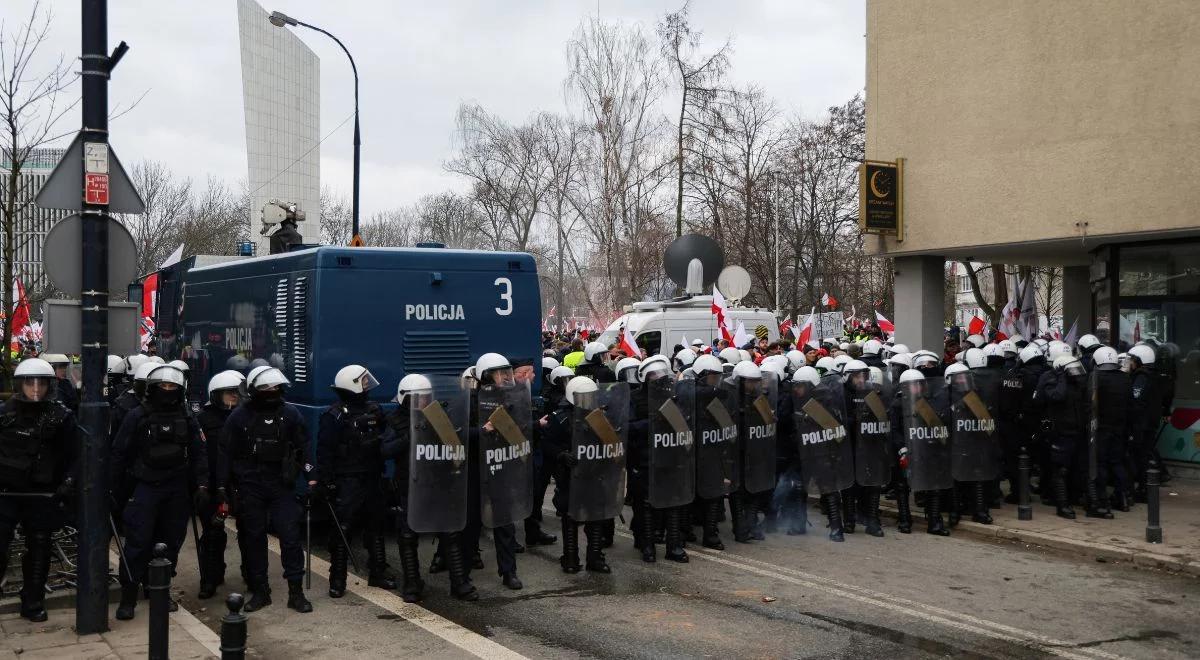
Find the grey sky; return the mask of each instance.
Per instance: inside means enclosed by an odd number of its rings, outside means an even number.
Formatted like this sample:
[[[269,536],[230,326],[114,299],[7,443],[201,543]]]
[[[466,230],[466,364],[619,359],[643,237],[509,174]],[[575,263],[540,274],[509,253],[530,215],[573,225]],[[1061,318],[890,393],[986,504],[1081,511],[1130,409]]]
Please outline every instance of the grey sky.
[[[537,110],[563,110],[564,44],[582,19],[599,11],[603,19],[639,22],[651,33],[658,16],[681,5],[683,0],[542,0],[405,2],[378,0],[259,0],[268,11],[276,9],[335,33],[355,56],[360,73],[363,144],[362,216],[414,200],[423,194],[459,185],[456,178],[443,172],[442,163],[453,154],[454,112],[461,101],[474,101],[509,120],[519,122]],[[202,180],[211,175],[234,182],[246,179],[238,33],[234,0],[122,0],[109,3],[109,47],[125,39],[132,48],[114,74],[109,102],[127,104],[149,89],[140,105],[111,125],[113,146],[127,164],[143,158],[162,161],[179,174]],[[692,21],[713,45],[732,35],[734,42],[732,79],[739,84],[757,83],[788,112],[813,118],[861,90],[864,84],[864,3],[858,0],[695,0]],[[352,112],[352,79],[348,62],[331,39],[298,27],[298,34],[321,59],[322,93],[321,135],[325,136]],[[322,143],[322,183],[343,194],[350,191],[352,121],[348,122]],[[75,1],[43,0],[55,13],[49,49],[74,59],[79,53],[79,5]],[[33,0],[5,0],[7,29],[26,15]],[[61,129],[75,129],[79,114],[71,113]]]

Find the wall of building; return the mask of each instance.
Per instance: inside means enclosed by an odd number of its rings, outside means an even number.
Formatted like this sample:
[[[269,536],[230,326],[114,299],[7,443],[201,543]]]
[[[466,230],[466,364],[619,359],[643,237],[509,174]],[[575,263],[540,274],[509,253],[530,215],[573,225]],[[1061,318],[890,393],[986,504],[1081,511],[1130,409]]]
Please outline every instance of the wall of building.
[[[261,208],[272,198],[293,202],[306,212],[307,220],[298,227],[307,241],[318,242],[320,207],[320,111],[319,59],[290,28],[277,28],[267,20],[268,13],[255,0],[238,0],[238,11],[249,186],[252,193],[250,226],[260,254],[269,253],[268,239],[259,235]]]
[[[17,210],[14,228],[14,273],[29,293],[40,291],[49,284],[43,265],[42,248],[47,234],[54,223],[70,214],[66,210],[44,209],[34,204],[34,199],[65,152],[63,148],[39,148],[31,151],[22,163],[17,182]],[[0,154],[0,173],[6,181],[12,166],[6,154]],[[0,282],[0,293],[11,283]],[[0,234],[0,246],[4,236]]]
[[[867,157],[877,160],[905,157],[905,242],[868,238],[868,248],[876,253],[953,255],[1007,263],[1088,263],[1087,251],[1112,240],[1196,233],[1200,187],[1188,183],[1200,169],[1200,59],[1200,13],[1194,0],[1054,2],[1031,0],[979,3],[956,0],[867,0]]]

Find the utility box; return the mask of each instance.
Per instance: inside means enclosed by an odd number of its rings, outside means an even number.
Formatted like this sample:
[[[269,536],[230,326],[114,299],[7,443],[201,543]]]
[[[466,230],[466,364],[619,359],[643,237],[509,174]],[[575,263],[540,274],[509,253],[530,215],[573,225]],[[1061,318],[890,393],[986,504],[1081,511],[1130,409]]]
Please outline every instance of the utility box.
[[[43,342],[43,353],[81,354],[81,309],[79,300],[57,300],[52,299],[44,301]],[[139,304],[128,303],[110,303],[108,307],[108,337],[106,353],[125,356],[140,352],[139,329]]]

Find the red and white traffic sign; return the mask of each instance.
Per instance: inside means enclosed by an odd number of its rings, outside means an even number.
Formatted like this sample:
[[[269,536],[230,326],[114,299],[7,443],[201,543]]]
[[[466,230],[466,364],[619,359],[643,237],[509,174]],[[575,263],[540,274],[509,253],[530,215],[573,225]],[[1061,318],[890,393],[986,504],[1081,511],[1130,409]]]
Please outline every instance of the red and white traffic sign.
[[[92,204],[105,205],[109,204],[109,174],[99,174],[87,173],[85,176],[85,203]]]

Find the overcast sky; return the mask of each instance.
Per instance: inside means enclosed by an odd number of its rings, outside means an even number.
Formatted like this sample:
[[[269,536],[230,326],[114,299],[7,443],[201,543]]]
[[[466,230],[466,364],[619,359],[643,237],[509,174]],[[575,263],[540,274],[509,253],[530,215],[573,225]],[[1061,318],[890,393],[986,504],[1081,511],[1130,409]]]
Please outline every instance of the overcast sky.
[[[473,101],[516,123],[538,110],[563,110],[564,44],[582,19],[598,12],[603,19],[639,23],[651,34],[659,16],[680,6],[683,0],[442,0],[435,2],[404,0],[275,0],[260,3],[337,34],[355,56],[360,75],[362,138],[362,216],[413,201],[424,194],[462,185],[441,166],[452,155],[455,110],[462,101]],[[201,180],[213,175],[237,183],[247,178],[238,32],[235,0],[122,0],[109,2],[109,48],[124,39],[132,48],[116,70],[110,88],[110,105],[126,104],[146,93],[143,102],[111,125],[113,147],[126,164],[145,158],[161,161],[178,174]],[[864,86],[864,1],[854,0],[694,0],[691,20],[713,46],[730,36],[734,43],[732,79],[739,84],[757,83],[788,112],[816,119],[829,106],[844,102]],[[352,112],[352,75],[344,54],[324,35],[302,28],[295,29],[321,60],[321,133],[323,138]],[[326,138],[321,148],[321,183],[348,196],[351,187],[352,121]],[[55,13],[46,54],[79,56],[79,2],[72,0],[42,0]],[[6,32],[27,15],[34,0],[3,0]],[[63,131],[77,127],[78,112],[65,118]]]

